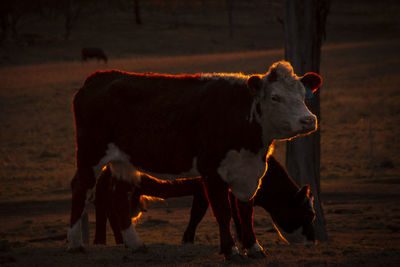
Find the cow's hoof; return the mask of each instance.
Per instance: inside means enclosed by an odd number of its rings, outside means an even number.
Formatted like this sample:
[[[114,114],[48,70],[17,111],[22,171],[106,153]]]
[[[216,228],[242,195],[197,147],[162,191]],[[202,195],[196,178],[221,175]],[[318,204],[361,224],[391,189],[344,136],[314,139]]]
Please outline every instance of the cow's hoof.
[[[259,244],[260,243],[256,242],[250,248],[246,249],[246,253],[247,257],[255,259],[259,259],[267,257],[263,249]]]
[[[71,253],[85,253],[86,251],[86,250],[83,246],[79,246],[79,247],[68,248],[67,251]]]
[[[238,262],[243,261],[244,258],[243,257],[240,253],[237,247],[235,245],[232,249],[231,253],[227,255],[225,255],[225,262],[227,263],[234,262]]]

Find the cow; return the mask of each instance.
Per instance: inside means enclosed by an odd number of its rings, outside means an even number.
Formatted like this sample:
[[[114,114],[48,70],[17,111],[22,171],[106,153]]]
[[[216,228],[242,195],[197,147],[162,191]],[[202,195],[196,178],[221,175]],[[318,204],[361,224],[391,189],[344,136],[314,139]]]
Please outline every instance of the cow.
[[[282,165],[271,155],[267,160],[268,168],[266,173],[261,179],[261,183],[259,189],[253,199],[253,205],[262,207],[269,213],[272,219],[274,227],[282,240],[287,243],[313,243],[316,241],[313,223],[315,216],[315,212],[313,206],[313,197],[308,185],[298,186],[288,174]],[[196,229],[198,225],[204,216],[209,206],[204,194],[200,194],[196,192],[194,196],[189,223],[184,233],[183,240],[184,243],[193,243]],[[238,240],[245,246],[244,232],[249,232],[254,235],[253,223],[247,225],[243,225],[240,220],[237,208],[237,200],[234,195],[230,192],[230,200],[233,220],[234,220]],[[246,255],[252,257],[259,257],[264,255],[263,251],[247,249]]]
[[[87,194],[95,185],[96,177],[107,163],[114,161],[129,164],[138,171],[136,176],[122,174],[119,178],[133,184],[139,184],[141,172],[183,175],[188,177],[201,176],[204,184],[206,194],[219,227],[221,251],[227,260],[237,258],[239,254],[230,230],[231,212],[229,198],[229,190],[238,200],[236,205],[242,224],[252,224],[253,203],[252,199],[259,187],[260,179],[267,169],[266,158],[267,153],[274,140],[288,139],[315,131],[317,127],[317,118],[307,108],[304,102],[307,92],[315,92],[323,81],[318,74],[308,73],[301,77],[295,75],[292,67],[289,62],[281,61],[273,64],[265,75],[221,74],[187,74],[177,75],[146,73],[129,73],[117,70],[96,72],[87,78],[83,86],[74,94],[73,105],[77,149],[76,154],[77,171],[71,183],[72,197],[70,228],[67,235],[70,251],[84,246],[82,239],[81,220],[84,210]],[[132,224],[122,226],[122,236],[126,245],[135,247],[143,245],[137,240],[137,234]],[[249,232],[242,234],[245,249],[262,250],[255,237]]]
[[[169,180],[161,180],[143,173],[137,187],[125,184],[124,188],[131,188],[130,199],[126,193],[122,196],[113,190],[120,181],[112,178],[113,174],[118,176],[119,171],[113,165],[114,173],[112,173],[110,164],[105,167],[97,178],[95,195],[96,221],[95,244],[106,244],[106,223],[109,219],[117,245],[123,243],[119,225],[120,220],[131,220],[131,217],[137,217],[140,211],[147,210],[143,202],[142,196],[147,196],[165,199],[184,196],[194,196],[189,223],[183,235],[182,243],[193,243],[196,229],[206,212],[209,205],[203,189],[201,178],[185,178]],[[308,185],[299,187],[288,174],[282,166],[272,155],[267,160],[268,168],[266,173],[261,179],[261,185],[254,198],[254,206],[260,206],[266,210],[272,218],[274,226],[282,240],[288,243],[305,242],[315,242],[314,228],[312,223],[315,217],[315,212],[313,208],[313,198]],[[242,225],[240,221],[236,206],[236,198],[230,192],[230,203],[237,236],[238,240],[243,244],[242,233],[248,231],[254,232],[253,225]],[[244,251],[248,257],[254,258],[265,257],[264,251]],[[131,214],[118,214],[119,208],[124,203],[130,203]],[[120,218],[126,216],[128,218]]]
[[[91,58],[94,58],[98,60],[103,60],[106,64],[108,60],[108,59],[106,55],[102,49],[101,48],[91,47],[86,47],[81,50],[81,59],[82,61],[86,61]]]

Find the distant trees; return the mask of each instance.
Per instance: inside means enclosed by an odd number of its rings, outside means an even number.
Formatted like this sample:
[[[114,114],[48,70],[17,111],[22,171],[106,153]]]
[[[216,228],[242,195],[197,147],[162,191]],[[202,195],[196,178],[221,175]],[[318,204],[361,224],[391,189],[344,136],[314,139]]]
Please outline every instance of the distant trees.
[[[108,11],[110,15],[116,10],[126,13],[129,13],[136,25],[143,25],[144,21],[144,16],[148,16],[152,14],[163,13],[164,17],[169,18],[171,27],[174,28],[184,24],[183,19],[190,20],[191,14],[196,15],[200,14],[203,18],[211,13],[214,15],[218,14],[226,23],[229,36],[232,38],[234,31],[234,9],[241,3],[236,0],[154,0],[143,1],[139,0],[33,0],[0,0],[0,41],[13,42],[26,42],[25,38],[29,35],[35,39],[40,38],[40,33],[34,32],[21,36],[19,30],[25,25],[31,22],[39,22],[61,25],[63,29],[59,31],[64,40],[68,40],[82,17],[97,11],[101,10],[101,12]],[[195,19],[188,23],[196,23]],[[36,43],[33,39],[31,43]],[[159,15],[156,19],[160,19]],[[153,19],[149,17],[148,20]]]
[[[97,0],[38,0],[34,1],[30,0],[0,0],[0,25],[1,33],[0,40],[8,42],[14,42],[19,40],[20,38],[18,30],[18,24],[22,21],[35,16],[53,20],[61,17],[64,24],[64,39],[68,40],[71,34],[71,32],[83,10],[90,7]]]
[[[135,18],[136,24],[141,25],[142,23],[141,17],[140,10],[139,0],[134,0],[134,8]]]
[[[59,0],[55,1],[49,0],[38,0],[37,2],[40,6],[40,12],[43,16],[45,8],[47,10],[56,17],[62,17],[64,22],[64,39],[67,40],[70,38],[71,32],[76,25],[78,19],[81,15],[84,9],[90,9],[96,2],[96,0]]]
[[[0,24],[1,34],[0,39],[6,42],[10,42],[18,39],[18,23],[35,13],[38,9],[37,3],[35,1],[21,0],[2,0],[0,3]]]

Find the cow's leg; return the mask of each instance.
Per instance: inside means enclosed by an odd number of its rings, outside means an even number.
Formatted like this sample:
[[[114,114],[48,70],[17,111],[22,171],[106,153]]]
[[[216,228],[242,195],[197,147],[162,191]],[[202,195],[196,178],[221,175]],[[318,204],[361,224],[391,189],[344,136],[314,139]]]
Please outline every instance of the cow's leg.
[[[113,198],[112,187],[113,182],[110,169],[108,165],[102,171],[100,175],[97,180],[96,187],[95,207],[96,219],[96,228],[94,244],[106,244],[106,229],[107,219],[109,220],[114,236],[116,244],[122,244],[123,242],[120,228],[119,223],[118,215],[113,205],[112,196]]]
[[[237,207],[236,199],[232,193],[229,194],[230,200],[232,215],[232,217],[234,222],[236,234],[236,241],[240,241],[238,242],[242,243],[242,227],[241,225]]]
[[[106,244],[106,227],[107,219],[106,204],[104,203],[104,199],[98,201],[98,197],[96,195],[96,204],[95,208],[96,218],[96,226],[94,244]]]
[[[113,202],[113,206],[116,210],[119,221],[119,225],[121,230],[121,233],[125,246],[134,250],[138,249],[144,245],[140,240],[134,227],[131,221],[131,214],[130,210],[131,204],[128,197],[128,193],[131,189],[131,185],[126,183],[122,181],[117,181],[112,197]]]
[[[118,214],[114,206],[114,203],[112,199],[112,192],[108,192],[108,199],[110,199],[110,200],[107,204],[106,208],[107,212],[107,217],[110,223],[111,228],[113,232],[116,244],[123,244],[123,238],[121,232],[120,224]],[[125,197],[128,198],[128,196]]]
[[[230,231],[231,209],[229,200],[229,196],[228,185],[224,182],[217,176],[211,177],[203,176],[207,178],[205,178],[204,182],[206,189],[208,199],[219,226],[220,238],[220,243],[221,251],[224,255],[226,260],[228,260],[240,258],[239,252],[235,244]]]
[[[189,223],[184,233],[182,242],[187,244],[188,243],[194,243],[194,238],[196,229],[198,225],[204,216],[208,208],[209,204],[205,194],[204,190],[201,190],[195,194],[193,199]]]
[[[70,251],[81,250],[85,240],[89,241],[89,227],[87,221],[81,221],[83,220],[87,220],[88,217],[83,213],[88,195],[88,191],[94,187],[96,181],[97,169],[101,170],[103,166],[99,166],[99,162],[105,155],[107,143],[103,135],[100,135],[101,131],[98,131],[98,135],[92,137],[93,129],[90,129],[90,133],[84,131],[76,125],[77,146],[78,148],[76,156],[77,168],[77,172],[71,183],[72,191],[72,200],[71,213],[70,228],[67,235],[68,243],[68,248]],[[78,123],[78,119],[76,116],[76,123]]]
[[[109,209],[111,200],[111,196],[108,191],[111,191],[111,174],[109,168],[103,170],[97,180],[96,186],[95,199],[96,228],[95,235],[94,244],[106,244],[106,227]]]
[[[254,199],[247,201],[241,201],[237,199],[237,209],[239,213],[242,232],[242,243],[248,257],[256,258],[260,258],[265,257],[265,254],[262,247],[261,247],[256,239],[253,226],[253,217],[254,203]]]
[[[88,189],[93,187],[94,183],[94,177],[93,172],[91,168],[79,168],[75,175],[71,183],[72,193],[71,215],[70,222],[70,228],[67,233],[68,245],[68,251],[82,251],[84,246],[84,241],[88,241],[89,229],[84,229],[83,234],[86,236],[82,236],[82,227],[87,227],[87,222],[81,219],[87,220],[87,216],[83,216],[85,204],[87,197],[87,193]]]

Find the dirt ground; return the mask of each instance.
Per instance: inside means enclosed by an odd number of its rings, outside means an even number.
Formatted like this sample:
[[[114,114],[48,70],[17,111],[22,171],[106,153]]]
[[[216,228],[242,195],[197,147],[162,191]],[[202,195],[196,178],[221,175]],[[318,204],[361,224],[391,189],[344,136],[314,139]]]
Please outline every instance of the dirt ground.
[[[70,207],[69,198],[62,198],[32,201],[4,202],[0,204],[2,214],[0,263],[6,266],[132,266],[165,265],[181,266],[194,265],[223,265],[222,255],[218,254],[218,228],[210,210],[199,226],[194,245],[181,245],[182,235],[188,221],[191,197],[162,202],[150,203],[148,212],[143,215],[137,226],[138,233],[147,246],[147,251],[134,253],[123,247],[115,244],[109,228],[107,238],[108,246],[92,246],[83,254],[72,254],[66,251],[65,234],[67,230],[68,213]],[[248,260],[233,265],[264,266],[396,266],[400,263],[400,206],[399,184],[366,183],[353,183],[347,182],[326,182],[322,184],[324,191],[322,196],[330,240],[313,246],[307,245],[286,245],[278,237],[271,225],[269,215],[260,208],[256,208],[254,225],[259,241],[267,251],[268,257],[262,260]],[[94,214],[90,212],[91,229],[94,230]]]
[[[171,18],[144,6],[144,27],[128,26],[131,19],[124,13],[105,17],[111,21],[100,29],[92,27],[97,15],[88,16],[73,33],[70,41],[59,41],[53,24],[40,27],[40,21],[32,21],[21,26],[21,32],[39,28],[43,36],[52,37],[51,42],[41,39],[34,45],[0,45],[0,266],[79,266],[216,265],[223,264],[219,249],[218,228],[210,210],[200,225],[194,245],[181,245],[181,239],[189,217],[191,197],[151,203],[137,226],[138,233],[148,248],[146,252],[133,253],[121,246],[116,246],[109,230],[107,246],[91,246],[84,255],[67,253],[65,236],[68,226],[70,206],[69,183],[74,173],[74,132],[71,105],[72,95],[90,73],[100,69],[117,69],[140,72],[146,71],[176,73],[225,72],[263,73],[272,62],[283,58],[281,26],[275,18],[280,16],[280,1],[265,1],[272,6],[268,9],[256,1],[243,1],[250,4],[235,11],[236,26],[233,39],[228,38],[225,20],[218,5],[213,6],[206,17],[191,13],[194,7],[190,5],[178,6],[178,19],[171,22]],[[264,260],[245,260],[235,265],[264,266],[400,266],[400,58],[399,17],[400,5],[395,1],[332,1],[332,11],[328,18],[327,40],[322,53],[321,72],[324,82],[321,92],[321,113],[320,128],[322,132],[321,198],[324,209],[329,240],[314,246],[289,246],[284,244],[273,230],[268,214],[260,208],[256,208],[254,221],[257,237],[269,255]],[[80,47],[94,43],[104,48],[110,57],[108,65],[95,61],[84,63],[78,61]],[[278,143],[275,152],[279,159],[284,160],[284,143]],[[91,229],[95,229],[93,211],[90,215]],[[102,30],[110,34],[95,34]]]

